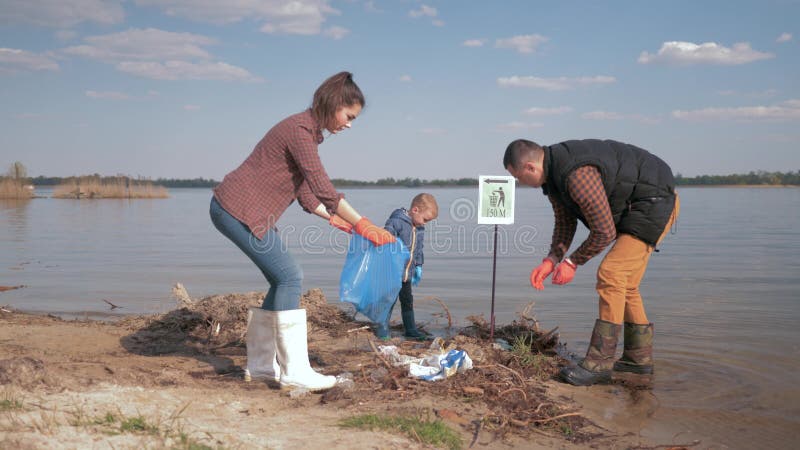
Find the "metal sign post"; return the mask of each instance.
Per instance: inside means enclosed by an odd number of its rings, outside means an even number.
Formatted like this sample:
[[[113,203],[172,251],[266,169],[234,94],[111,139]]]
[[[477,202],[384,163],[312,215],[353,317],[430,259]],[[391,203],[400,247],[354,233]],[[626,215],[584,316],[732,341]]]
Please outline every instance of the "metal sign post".
[[[513,224],[514,218],[514,207],[515,181],[513,177],[507,176],[479,176],[479,193],[478,224],[494,224],[492,281],[490,327],[490,339],[493,340],[495,324],[495,296],[497,248],[498,224]]]

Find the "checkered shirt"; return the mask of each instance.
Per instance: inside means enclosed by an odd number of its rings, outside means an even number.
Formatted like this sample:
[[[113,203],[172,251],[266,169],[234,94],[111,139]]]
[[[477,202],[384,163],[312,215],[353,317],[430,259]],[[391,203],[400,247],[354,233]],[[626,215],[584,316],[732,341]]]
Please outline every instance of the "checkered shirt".
[[[334,213],[343,194],[338,193],[332,184],[323,166],[318,153],[318,146],[323,140],[320,128],[310,113],[310,109],[284,119],[269,130],[242,164],[224,177],[223,181],[214,189],[214,195],[225,210],[247,226],[253,235],[261,239],[268,229],[272,228],[282,214],[296,198],[304,210],[311,213],[322,203],[330,214]]]
[[[595,166],[587,165],[578,168],[571,173],[567,181],[568,194],[581,210],[590,231],[588,238],[568,257],[577,265],[582,265],[590,259],[604,250],[616,237],[616,229],[606,193],[599,170]],[[549,196],[554,212],[555,222],[550,252],[548,256],[556,262],[561,261],[572,242],[577,226],[577,218],[561,203]]]

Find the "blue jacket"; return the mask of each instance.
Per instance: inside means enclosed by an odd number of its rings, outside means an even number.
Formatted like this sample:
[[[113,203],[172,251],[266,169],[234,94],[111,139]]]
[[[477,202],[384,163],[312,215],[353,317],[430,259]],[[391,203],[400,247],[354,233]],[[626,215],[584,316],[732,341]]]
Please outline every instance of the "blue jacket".
[[[405,208],[398,208],[390,215],[385,224],[385,229],[401,240],[408,247],[411,257],[405,268],[403,276],[403,283],[410,280],[416,266],[421,266],[424,262],[423,248],[424,238],[424,226],[420,226],[414,227],[408,212]]]

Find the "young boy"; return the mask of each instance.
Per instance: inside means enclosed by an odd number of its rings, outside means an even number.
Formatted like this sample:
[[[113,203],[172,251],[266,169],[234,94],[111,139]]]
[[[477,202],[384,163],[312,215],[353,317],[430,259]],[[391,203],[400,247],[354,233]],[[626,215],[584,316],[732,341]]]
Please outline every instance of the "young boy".
[[[418,284],[422,276],[424,229],[426,223],[438,217],[438,205],[432,194],[422,193],[413,198],[409,209],[401,208],[395,210],[386,222],[385,229],[403,241],[408,248],[411,255],[402,275],[402,285],[399,295],[405,337],[422,340],[429,337],[417,330],[414,317],[412,287]],[[377,336],[382,339],[388,339],[390,335],[388,321],[384,324],[378,324]]]

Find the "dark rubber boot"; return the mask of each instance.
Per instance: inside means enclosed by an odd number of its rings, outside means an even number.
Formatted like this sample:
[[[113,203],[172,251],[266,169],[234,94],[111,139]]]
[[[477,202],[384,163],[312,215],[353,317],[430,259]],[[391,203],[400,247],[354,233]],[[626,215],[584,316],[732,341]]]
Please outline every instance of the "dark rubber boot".
[[[611,382],[614,359],[617,343],[622,326],[620,325],[598,319],[595,324],[586,356],[577,366],[563,368],[559,374],[560,378],[567,383],[578,386],[587,386],[595,384],[606,384]]]
[[[407,310],[402,312],[402,317],[405,333],[404,331],[404,336],[411,339],[422,340],[428,340],[432,337],[426,333],[419,331],[416,327],[414,314],[414,310]]]
[[[377,324],[375,329],[375,333],[376,337],[382,340],[389,340],[391,337],[389,325],[388,323],[384,324]]]
[[[613,366],[614,378],[618,378],[623,381],[628,381],[640,383],[649,381],[652,377],[654,369],[652,349],[654,330],[653,324],[635,324],[626,322],[624,325],[624,348],[622,356]]]

